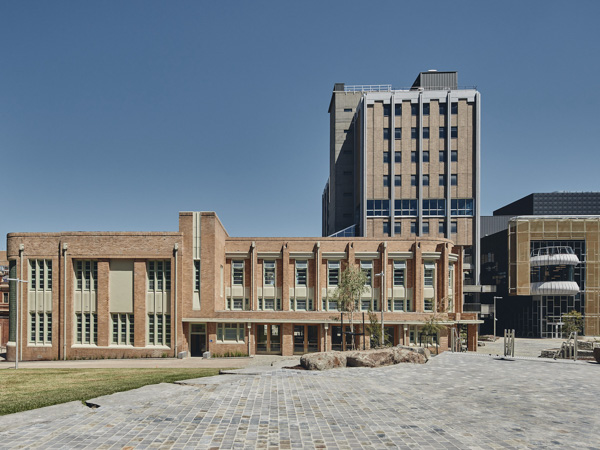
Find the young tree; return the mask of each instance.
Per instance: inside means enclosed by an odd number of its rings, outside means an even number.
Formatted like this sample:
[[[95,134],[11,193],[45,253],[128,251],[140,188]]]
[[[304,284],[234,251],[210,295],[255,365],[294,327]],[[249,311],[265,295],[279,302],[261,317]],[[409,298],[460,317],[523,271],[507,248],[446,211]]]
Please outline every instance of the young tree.
[[[351,333],[354,333],[353,324],[353,313],[359,309],[360,299],[361,294],[367,290],[366,282],[367,280],[366,275],[361,271],[359,267],[353,266],[349,266],[342,272],[339,283],[334,293],[334,297],[337,302],[338,310],[342,312],[346,312],[350,314],[350,325]]]
[[[377,315],[370,308],[368,312],[369,321],[369,325],[367,325],[367,330],[370,335],[371,344],[370,344],[373,349],[376,345],[382,347],[385,345],[382,338],[381,327]]]
[[[563,315],[562,318],[564,324],[563,327],[563,332],[568,336],[573,332],[578,332],[578,334],[581,334],[583,330],[583,317],[581,313],[573,309],[568,313]]]

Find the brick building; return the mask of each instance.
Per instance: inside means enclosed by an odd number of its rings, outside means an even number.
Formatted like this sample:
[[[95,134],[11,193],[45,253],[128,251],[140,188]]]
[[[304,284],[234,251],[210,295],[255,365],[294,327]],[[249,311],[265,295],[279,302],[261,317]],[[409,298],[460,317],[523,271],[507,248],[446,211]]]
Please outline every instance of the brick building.
[[[285,355],[341,348],[342,336],[337,305],[332,296],[342,271],[349,265],[359,266],[367,275],[369,287],[360,302],[361,310],[383,311],[386,336],[395,344],[416,345],[422,324],[433,317],[447,326],[438,337],[440,348],[447,349],[449,330],[460,326],[468,330],[468,347],[473,350],[477,347],[477,314],[462,313],[462,248],[442,236],[405,240],[376,237],[352,238],[237,238],[229,236],[214,212],[182,212],[179,216],[179,232],[113,232],[10,233],[7,237],[7,256],[11,278],[21,278],[28,283],[10,282],[11,327],[7,355],[13,361],[18,347],[19,358],[24,360],[78,358],[177,356],[182,351],[198,357],[206,350],[219,354],[238,352],[244,354],[268,353]],[[356,336],[359,345],[368,344],[369,335]],[[20,320],[16,314],[17,300],[20,306]]]

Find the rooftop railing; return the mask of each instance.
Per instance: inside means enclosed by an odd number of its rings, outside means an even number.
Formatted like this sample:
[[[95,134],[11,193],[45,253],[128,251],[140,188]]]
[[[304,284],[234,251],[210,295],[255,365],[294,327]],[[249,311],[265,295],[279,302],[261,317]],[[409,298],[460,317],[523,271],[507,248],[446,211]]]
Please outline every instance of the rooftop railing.
[[[344,92],[384,92],[399,91],[422,90],[477,90],[477,86],[459,86],[455,88],[454,87],[442,86],[415,87],[393,88],[392,85],[386,84],[381,85],[350,85],[344,86]]]

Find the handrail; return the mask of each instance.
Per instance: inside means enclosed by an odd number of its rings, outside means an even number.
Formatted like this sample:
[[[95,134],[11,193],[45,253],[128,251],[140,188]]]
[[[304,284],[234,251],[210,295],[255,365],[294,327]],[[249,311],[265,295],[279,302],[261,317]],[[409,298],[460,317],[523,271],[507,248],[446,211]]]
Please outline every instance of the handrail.
[[[529,257],[542,256],[554,255],[563,254],[575,254],[572,248],[568,246],[550,246],[548,247],[544,247],[532,250]]]

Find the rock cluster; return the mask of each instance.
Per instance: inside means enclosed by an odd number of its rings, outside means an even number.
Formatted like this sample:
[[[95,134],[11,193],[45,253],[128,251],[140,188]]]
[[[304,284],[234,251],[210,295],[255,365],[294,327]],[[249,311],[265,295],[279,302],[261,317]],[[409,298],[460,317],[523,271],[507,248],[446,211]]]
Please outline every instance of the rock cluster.
[[[357,351],[339,352],[335,351],[305,354],[301,358],[301,366],[308,370],[326,370],[335,368],[352,367],[377,367],[402,363],[413,363],[422,364],[428,361],[430,355],[428,349],[397,346],[380,349]]]

